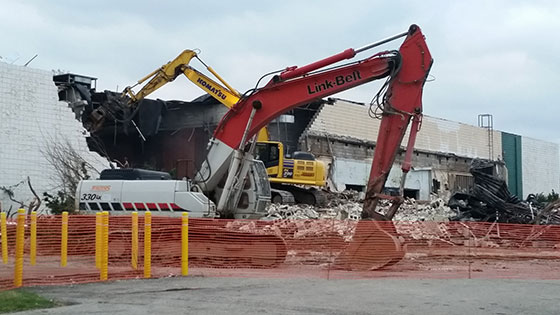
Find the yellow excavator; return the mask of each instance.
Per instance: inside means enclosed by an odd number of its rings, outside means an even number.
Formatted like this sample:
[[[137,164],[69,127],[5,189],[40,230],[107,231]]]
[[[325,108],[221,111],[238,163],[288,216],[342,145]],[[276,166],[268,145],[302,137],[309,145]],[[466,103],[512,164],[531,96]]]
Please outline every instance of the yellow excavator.
[[[286,204],[301,203],[321,206],[326,203],[326,198],[320,189],[326,185],[325,166],[323,162],[316,160],[312,153],[304,152],[295,152],[291,158],[287,158],[283,142],[271,141],[266,125],[259,132],[257,136],[256,157],[264,162],[267,169],[268,177],[272,190],[272,202]],[[127,87],[123,90],[123,95],[128,98],[127,105],[134,106],[140,101],[155,91],[183,74],[193,83],[227,107],[231,108],[242,98],[241,94],[232,87],[212,68],[203,62],[198,56],[197,52],[192,50],[185,50],[171,61],[137,81],[135,85]],[[221,84],[204,74],[189,65],[193,58],[199,60],[204,66]],[[135,93],[133,89],[142,85]]]

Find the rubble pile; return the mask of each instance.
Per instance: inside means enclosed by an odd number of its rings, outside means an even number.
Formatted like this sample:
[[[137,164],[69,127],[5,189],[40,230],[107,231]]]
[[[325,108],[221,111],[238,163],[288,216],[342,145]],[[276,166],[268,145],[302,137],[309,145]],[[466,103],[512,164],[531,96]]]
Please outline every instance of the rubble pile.
[[[443,199],[433,197],[430,203],[423,204],[415,202],[416,200],[408,198],[400,207],[393,220],[396,221],[433,221],[444,222],[449,221],[452,217],[456,216],[456,212],[446,205]],[[389,205],[387,202],[385,207],[388,209]]]
[[[361,204],[351,201],[345,204],[342,203],[331,208],[322,208],[318,209],[310,205],[283,205],[273,204],[269,207],[268,214],[264,219],[273,221],[266,228],[273,231],[274,234],[281,235],[290,239],[302,239],[310,237],[335,237],[344,239],[344,241],[349,241],[352,235],[357,221],[361,213]]]
[[[556,200],[558,201],[552,202],[550,203],[543,208],[537,215],[535,219],[536,222],[540,224],[560,224],[560,200]]]
[[[452,220],[463,221],[479,221],[509,223],[530,224],[560,224],[560,214],[552,208],[545,210],[542,206],[521,200],[509,192],[506,182],[496,176],[491,175],[492,162],[481,160],[473,160],[470,171],[474,178],[474,188],[470,194],[464,193],[456,193],[449,200],[448,205],[452,208],[458,210],[458,215]]]
[[[420,202],[407,197],[393,218],[398,233],[409,239],[428,240],[438,240],[451,244],[445,221],[480,221],[518,223],[560,224],[560,200],[545,207],[523,201],[510,194],[504,181],[490,174],[484,162],[475,161],[470,172],[473,174],[475,187],[470,194],[456,194],[447,202],[433,195],[430,202]],[[322,237],[329,237],[333,242],[335,238],[346,242],[351,240],[357,222],[361,217],[364,193],[353,191],[345,191],[341,193],[328,193],[326,207],[316,207],[309,205],[287,205],[271,204],[264,219],[271,222],[259,225],[252,221],[235,221],[228,224],[228,228],[255,233],[272,233],[293,241]],[[377,211],[384,214],[388,211],[391,203],[387,200],[379,200]]]
[[[274,234],[281,236],[288,240],[295,241],[309,239],[329,238],[333,243],[337,239],[345,242],[350,241],[357,223],[361,217],[363,204],[361,200],[364,195],[356,192],[345,192],[328,195],[328,207],[318,208],[308,205],[283,205],[273,204],[269,207],[267,216],[262,219],[271,221],[265,224],[258,224],[254,221],[245,221],[239,220],[228,223],[227,228],[244,232]],[[439,239],[445,236],[445,226],[440,226],[442,222],[448,222],[450,217],[456,216],[456,213],[446,206],[442,199],[434,197],[432,201],[427,203],[420,203],[413,199],[406,199],[395,216],[394,221],[398,232],[414,239]],[[377,209],[384,214],[390,207],[389,201],[381,199]],[[431,225],[422,224],[418,221],[433,221]]]
[[[265,219],[320,219],[319,211],[318,213],[313,206],[301,204],[302,205],[288,205],[272,204],[269,207],[268,214]]]
[[[363,205],[359,193],[355,192],[344,192],[339,194],[329,194],[327,207],[323,208],[318,208],[308,205],[281,205],[273,204],[269,207],[267,219],[326,219],[351,220],[356,221],[360,219]],[[440,198],[433,197],[431,202],[427,203],[419,203],[415,199],[407,198],[400,207],[394,218],[394,221],[449,221],[449,219],[458,215],[452,209],[445,205],[445,201]],[[380,200],[378,206],[379,213],[386,213],[390,206],[390,202],[386,200]]]

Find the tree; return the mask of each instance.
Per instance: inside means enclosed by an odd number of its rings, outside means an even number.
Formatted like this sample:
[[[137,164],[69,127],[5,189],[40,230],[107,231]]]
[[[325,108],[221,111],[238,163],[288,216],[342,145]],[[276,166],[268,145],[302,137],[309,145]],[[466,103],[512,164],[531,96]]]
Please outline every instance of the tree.
[[[26,180],[23,180],[16,184],[11,186],[0,186],[0,191],[2,191],[12,202],[17,203],[19,208],[26,209],[28,216],[32,212],[38,210],[41,205],[41,198],[37,194],[33,187],[29,175]],[[20,185],[27,183],[30,190],[33,194],[35,196],[33,200],[27,205],[21,200],[17,200],[15,196],[14,189]],[[9,217],[17,212],[12,212],[12,207],[6,211],[8,217]],[[0,204],[0,211],[3,211]]]
[[[58,214],[62,214],[62,212],[67,211],[70,213],[76,212],[74,210],[74,201],[75,199],[71,197],[62,191],[58,191],[56,197],[46,192],[43,193],[45,203],[48,208],[51,209],[51,213],[56,215]]]
[[[543,204],[553,202],[559,199],[559,194],[554,191],[554,189],[552,189],[551,193],[545,195],[544,193],[540,193],[536,194],[535,198],[538,203],[542,203]]]
[[[53,195],[46,192],[43,195],[46,205],[51,209],[52,213],[57,214],[66,211],[71,213],[75,211],[75,199],[77,187],[79,182],[90,178],[90,173],[99,173],[96,169],[81,156],[74,148],[68,139],[60,141],[52,140],[41,152],[53,169],[55,174],[55,179],[60,185],[60,189]]]

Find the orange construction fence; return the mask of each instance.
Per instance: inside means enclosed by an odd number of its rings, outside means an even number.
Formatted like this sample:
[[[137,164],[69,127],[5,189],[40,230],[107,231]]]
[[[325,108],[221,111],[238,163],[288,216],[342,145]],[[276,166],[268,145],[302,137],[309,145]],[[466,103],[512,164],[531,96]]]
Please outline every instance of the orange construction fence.
[[[19,213],[18,217],[2,220],[1,236],[0,290],[23,286],[79,283],[120,279],[191,275],[240,277],[313,277],[358,279],[382,277],[421,278],[503,278],[560,279],[560,226],[544,225],[521,225],[467,222],[359,222],[348,220],[279,220],[269,221],[190,219],[186,217],[165,217],[142,213],[129,215],[78,215],[36,216]],[[363,267],[371,263],[373,254],[380,269],[373,270]],[[363,231],[386,231],[371,234],[366,238]],[[352,247],[357,243],[366,244],[359,249]]]

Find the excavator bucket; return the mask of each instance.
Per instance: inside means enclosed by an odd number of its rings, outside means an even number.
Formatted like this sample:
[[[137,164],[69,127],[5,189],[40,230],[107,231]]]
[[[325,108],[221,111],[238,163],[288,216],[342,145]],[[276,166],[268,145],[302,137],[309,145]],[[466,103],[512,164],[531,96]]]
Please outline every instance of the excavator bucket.
[[[338,258],[335,265],[343,269],[363,271],[380,269],[391,265],[401,260],[405,254],[400,241],[397,236],[395,227],[391,221],[380,221],[362,220],[357,223],[356,229],[352,240],[344,252]]]

